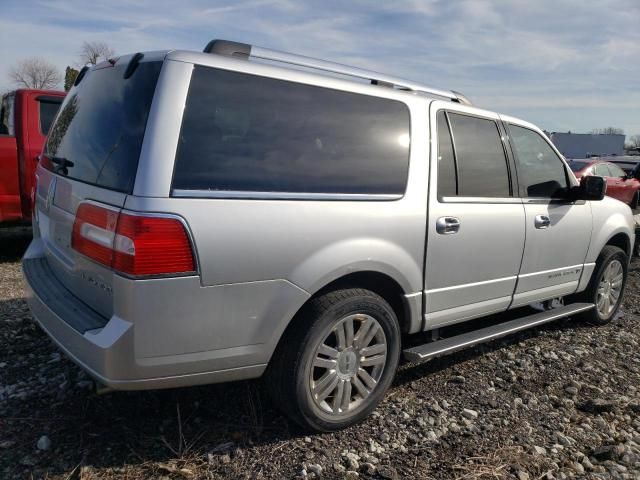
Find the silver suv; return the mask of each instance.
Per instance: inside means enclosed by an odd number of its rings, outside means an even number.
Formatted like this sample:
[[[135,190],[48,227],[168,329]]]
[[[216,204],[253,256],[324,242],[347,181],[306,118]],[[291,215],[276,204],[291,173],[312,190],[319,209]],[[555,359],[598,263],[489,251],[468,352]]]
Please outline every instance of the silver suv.
[[[212,41],[203,53],[182,51],[138,53],[113,59],[81,72],[54,122],[38,168],[33,240],[22,262],[33,316],[65,353],[105,387],[123,390],[165,388],[263,377],[278,406],[303,426],[325,432],[357,422],[373,410],[390,385],[401,357],[416,363],[559,318],[580,315],[595,323],[609,322],[621,302],[634,234],[630,207],[604,196],[603,178],[588,176],[578,183],[556,149],[537,127],[521,120],[473,107],[462,95],[347,66],[233,42]],[[441,338],[439,328],[466,321],[466,333]],[[500,323],[481,317],[516,308],[510,320]]]

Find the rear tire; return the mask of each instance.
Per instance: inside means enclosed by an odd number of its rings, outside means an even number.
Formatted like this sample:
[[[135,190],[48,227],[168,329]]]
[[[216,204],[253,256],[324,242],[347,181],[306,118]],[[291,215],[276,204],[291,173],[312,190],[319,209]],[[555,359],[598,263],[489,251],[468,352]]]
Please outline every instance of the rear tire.
[[[400,329],[396,315],[388,303],[377,294],[368,290],[353,288],[333,291],[312,299],[299,314],[280,342],[265,376],[268,390],[277,407],[286,415],[306,429],[317,431],[335,431],[359,422],[369,415],[382,399],[392,382],[399,361],[400,349]]]
[[[596,308],[581,314],[581,318],[590,323],[601,325],[607,324],[613,319],[621,304],[627,279],[628,257],[622,249],[611,245],[606,245],[601,252],[596,262],[596,266],[588,287],[584,292],[573,296],[572,301],[594,303]]]

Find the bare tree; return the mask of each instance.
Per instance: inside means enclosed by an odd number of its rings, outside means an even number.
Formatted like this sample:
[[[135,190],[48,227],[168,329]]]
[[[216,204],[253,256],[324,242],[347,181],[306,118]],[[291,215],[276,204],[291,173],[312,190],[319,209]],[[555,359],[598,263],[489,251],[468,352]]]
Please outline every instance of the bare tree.
[[[631,148],[636,149],[640,149],[640,135],[633,135],[631,136],[630,136],[627,143]]]
[[[43,89],[51,89],[57,87],[61,81],[62,77],[60,72],[56,66],[39,57],[34,57],[23,60],[9,71],[9,76],[12,82],[17,86],[22,88]]]
[[[115,51],[106,43],[97,41],[91,42],[84,41],[82,45],[79,56],[79,61],[82,66],[89,64],[90,65],[96,65],[101,61],[109,59],[115,55]]]
[[[596,129],[592,130],[591,134],[610,134],[623,135],[624,133],[623,129],[614,127],[604,127],[606,128]]]

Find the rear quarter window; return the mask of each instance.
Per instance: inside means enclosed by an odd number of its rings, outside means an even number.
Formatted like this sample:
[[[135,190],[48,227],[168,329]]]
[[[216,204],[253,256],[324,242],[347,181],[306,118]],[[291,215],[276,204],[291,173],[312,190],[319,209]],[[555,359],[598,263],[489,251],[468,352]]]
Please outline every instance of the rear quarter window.
[[[173,188],[183,190],[352,194],[404,194],[408,172],[410,120],[408,106],[398,101],[206,67],[196,66],[193,73],[184,115],[174,171]]]
[[[15,135],[14,124],[14,113],[15,93],[10,93],[2,96],[2,101],[0,105],[0,135],[6,135],[13,136]]]
[[[62,99],[58,100],[40,99],[38,100],[39,108],[39,123],[40,131],[43,135],[47,135],[49,131],[62,102]]]

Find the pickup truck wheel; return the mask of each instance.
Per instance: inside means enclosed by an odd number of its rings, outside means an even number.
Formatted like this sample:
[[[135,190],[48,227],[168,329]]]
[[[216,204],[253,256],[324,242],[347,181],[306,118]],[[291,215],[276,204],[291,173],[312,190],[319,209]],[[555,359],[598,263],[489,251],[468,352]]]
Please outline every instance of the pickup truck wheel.
[[[586,291],[576,297],[576,300],[594,303],[595,308],[583,314],[583,318],[591,323],[603,325],[609,323],[615,315],[622,301],[627,276],[628,258],[622,249],[607,244],[603,249],[596,262],[596,268]]]
[[[334,431],[356,423],[365,418],[377,405],[392,382],[398,364],[400,351],[400,329],[396,315],[388,303],[378,295],[368,290],[354,288],[334,291],[315,298],[305,307],[280,343],[267,372],[267,387],[278,408],[303,427],[317,431]]]

